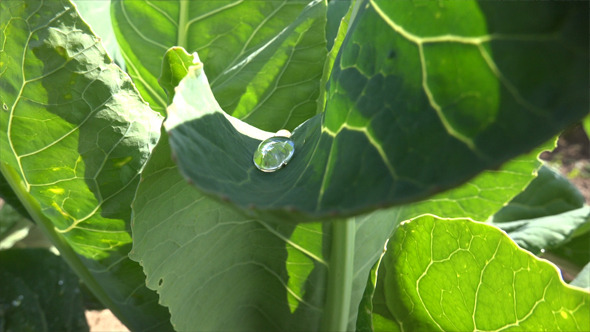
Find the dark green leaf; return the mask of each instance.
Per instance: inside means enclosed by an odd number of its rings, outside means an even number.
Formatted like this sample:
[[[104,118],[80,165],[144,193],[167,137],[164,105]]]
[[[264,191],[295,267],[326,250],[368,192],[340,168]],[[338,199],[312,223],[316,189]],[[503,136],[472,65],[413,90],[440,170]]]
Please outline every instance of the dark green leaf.
[[[380,207],[416,200],[461,183],[485,169],[492,168],[542,143],[587,114],[588,31],[588,7],[581,3],[528,2],[512,3],[449,1],[416,4],[403,1],[364,1],[344,40],[327,88],[325,113],[313,118],[294,131],[295,155],[287,167],[275,173],[261,173],[252,164],[252,155],[260,141],[269,135],[227,116],[216,102],[203,75],[190,75],[181,83],[166,124],[182,171],[203,191],[229,201],[244,209],[255,209],[283,218],[288,213],[296,220],[315,220],[320,217],[354,214]],[[512,19],[518,12],[534,18],[530,20]]]
[[[551,249],[556,248],[569,241],[579,232],[589,231],[590,225],[590,206],[584,206],[584,207],[559,214],[542,217],[516,221],[497,223],[495,225],[505,231],[520,247],[530,251],[535,254],[539,254]]]
[[[580,208],[584,205],[585,199],[574,185],[556,171],[544,165],[539,171],[537,178],[530,183],[524,191],[513,199],[510,203],[495,214],[490,221],[497,223],[542,217],[563,213],[572,210]]]
[[[17,242],[27,236],[30,228],[34,225],[32,222],[25,218],[11,206],[0,201],[0,250],[10,248]]]
[[[0,283],[2,290],[0,294],[0,321],[4,322],[0,328],[5,331],[88,331],[79,285],[78,278],[61,258],[44,249],[13,249],[0,252]]]
[[[19,276],[0,270],[0,279],[3,283],[0,283],[0,329],[9,331],[13,330],[27,332],[48,332],[46,319],[38,299],[35,294]]]
[[[590,260],[590,232],[586,232],[585,234],[575,237],[569,242],[559,247],[545,253],[545,255],[552,255],[551,260],[556,262],[555,255],[559,259],[563,260],[575,266],[572,270],[575,272],[579,272]],[[567,276],[569,280],[573,279],[576,275],[575,273]],[[563,266],[565,264],[559,264]]]
[[[139,174],[159,136],[161,117],[151,110],[141,99],[127,75],[111,62],[99,41],[79,17],[73,5],[66,1],[3,1],[0,5],[2,43],[0,73],[0,93],[2,105],[0,112],[0,148],[2,152],[1,172],[31,216],[50,238],[61,254],[89,287],[131,330],[167,330],[169,313],[158,305],[156,294],[145,287],[145,278],[139,265],[128,259],[127,254],[131,245],[130,225],[131,204],[139,179]]]
[[[384,295],[389,312],[404,330],[441,330],[513,330],[536,331],[541,330],[564,331],[584,331],[590,329],[590,293],[565,285],[561,279],[555,266],[544,260],[540,260],[519,248],[502,232],[489,225],[463,220],[444,220],[426,216],[404,224],[398,230],[390,241],[379,276],[383,286]]]
[[[20,201],[4,177],[2,173],[0,173],[0,198],[5,202],[10,205],[24,217],[32,220],[25,208]]]

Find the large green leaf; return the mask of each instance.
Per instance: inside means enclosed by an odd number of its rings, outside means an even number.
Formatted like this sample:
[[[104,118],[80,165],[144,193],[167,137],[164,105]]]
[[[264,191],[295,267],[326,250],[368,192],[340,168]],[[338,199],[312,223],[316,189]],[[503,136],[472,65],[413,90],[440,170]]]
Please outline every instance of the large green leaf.
[[[181,46],[190,53],[198,51],[201,57],[208,65],[212,88],[225,111],[267,130],[292,129],[317,112],[316,100],[319,94],[319,85],[324,58],[326,53],[324,31],[326,6],[324,1],[298,0],[272,1],[184,1],[174,0],[143,3],[134,1],[115,1],[112,10],[116,33],[131,76],[142,95],[154,109],[163,113],[166,106],[166,94],[157,82],[166,50],[174,46]]]
[[[563,283],[555,266],[520,249],[502,232],[491,226],[466,220],[443,220],[427,216],[403,224],[390,241],[379,276],[389,313],[403,330],[459,331],[472,330],[521,330],[584,331],[590,329],[590,294],[578,288],[570,287]]]
[[[78,278],[61,258],[45,249],[12,249],[0,251],[0,286],[2,290],[0,294],[0,330],[5,331],[29,331],[33,332],[52,331],[88,331],[88,326],[85,318]]]
[[[486,168],[492,168],[538,145],[587,114],[589,57],[588,52],[588,7],[581,3],[527,2],[506,3],[453,1],[416,4],[404,1],[365,1],[349,29],[332,72],[327,89],[325,112],[309,120],[293,132],[295,155],[286,168],[271,174],[259,172],[252,163],[252,156],[260,141],[269,135],[227,116],[215,100],[201,71],[188,76],[180,85],[166,123],[182,172],[203,191],[230,201],[243,209],[258,209],[284,217],[286,210],[298,220],[350,214],[418,199],[463,182]],[[516,19],[526,13],[530,20]],[[204,60],[204,70],[208,72],[208,63]]]
[[[196,326],[200,329],[247,329],[251,325],[273,330],[282,328],[316,330],[320,327],[346,329],[354,327],[358,306],[369,269],[382,252],[383,245],[397,222],[386,213],[376,212],[346,222],[347,237],[341,237],[328,225],[314,224],[282,226],[247,217],[205,197],[183,180],[171,159],[167,139],[164,135],[146,166],[134,205],[134,247],[132,258],[141,262],[148,277],[149,285],[160,293],[164,304],[170,307],[173,322],[177,328]],[[185,306],[186,301],[207,302],[214,294],[202,291],[195,293],[186,289],[200,289],[200,279],[207,278],[209,269],[222,270],[223,278],[212,280],[213,289],[225,289],[239,282],[243,289],[231,294],[231,301],[224,301],[216,310],[235,312],[241,305],[255,301],[267,301],[281,310],[269,312],[263,317],[257,314],[242,318],[230,318],[223,320],[210,313],[211,308],[200,306],[189,308]],[[166,53],[160,83],[171,94],[175,85],[186,73],[190,66],[200,67],[195,54],[189,56],[182,48],[173,48]],[[191,255],[177,255],[174,247],[161,247],[161,231],[176,242],[186,241],[192,237],[187,247]],[[225,248],[234,244],[240,247],[239,251],[252,258],[248,265],[228,269],[225,263],[229,259],[236,260],[235,251]],[[265,274],[275,282],[270,284],[245,277],[238,272],[266,266]],[[170,271],[184,271],[193,268],[190,263],[199,259],[202,273],[187,273],[188,277],[178,280]],[[223,250],[207,250],[205,255],[196,249],[209,246],[210,242],[223,247]],[[251,233],[240,231],[243,227],[255,230],[257,240],[253,242]],[[192,232],[178,225],[184,219]],[[162,186],[170,187],[170,193],[161,193]],[[223,231],[229,227],[231,239],[220,241],[229,237]],[[261,251],[261,243],[274,246]],[[241,220],[239,229],[233,230],[236,220]],[[329,252],[337,252],[341,257],[334,258]],[[160,254],[153,254],[154,247],[159,248]],[[200,233],[210,227],[216,231]],[[345,269],[347,278],[339,279]],[[258,296],[251,296],[260,292],[264,285],[264,292]],[[277,255],[276,252],[287,252],[286,256]],[[326,318],[321,322],[322,313],[326,313]],[[330,308],[323,311],[324,302]],[[159,287],[160,278],[165,286]],[[333,273],[328,275],[328,266]],[[338,279],[332,283],[329,278]]]
[[[344,310],[344,330],[353,327],[369,270],[382,252],[384,244],[397,222],[385,210],[337,223],[352,223],[352,240],[347,242],[340,238],[336,238],[329,224],[280,225],[245,216],[203,195],[185,181],[170,158],[170,150],[166,140],[160,140],[142,175],[142,179],[133,208],[135,212],[133,221],[134,243],[131,257],[141,263],[148,278],[148,287],[159,291],[162,305],[169,306],[174,327],[179,330],[193,329],[204,330],[317,330],[321,325],[321,317],[329,312],[323,310],[327,290],[330,286],[328,271],[331,267],[336,275],[340,275],[339,260],[333,259],[333,241],[341,241],[349,246],[342,250],[352,261],[349,283],[334,291],[349,292],[344,308],[333,308],[328,311]],[[218,312],[224,313],[221,319]]]
[[[245,216],[204,196],[182,178],[170,157],[170,150],[166,140],[161,140],[142,175],[142,181],[133,207],[135,212],[133,221],[134,245],[130,256],[144,267],[148,287],[157,290],[162,304],[170,308],[172,325],[178,330],[220,331],[243,330],[317,330],[321,316],[325,288],[326,264],[322,242],[323,232],[321,224],[311,224],[307,227],[279,226]]]
[[[66,1],[2,1],[1,6],[0,96],[1,100],[0,125],[1,172],[31,216],[40,226],[72,267],[101,301],[106,305],[130,328],[136,330],[167,329],[168,313],[156,303],[156,294],[146,288],[141,268],[126,257],[131,244],[129,221],[131,211],[130,204],[139,180],[139,174],[159,136],[161,118],[142,101],[129,79],[107,56],[99,41],[80,18],[72,4]]]

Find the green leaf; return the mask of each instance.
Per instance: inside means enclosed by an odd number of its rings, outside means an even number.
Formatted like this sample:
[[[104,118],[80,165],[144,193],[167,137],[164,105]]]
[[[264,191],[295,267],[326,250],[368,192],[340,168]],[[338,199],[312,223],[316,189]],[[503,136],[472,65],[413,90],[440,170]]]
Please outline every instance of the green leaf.
[[[196,72],[181,82],[166,124],[182,172],[204,192],[227,200],[243,209],[254,209],[283,218],[287,211],[298,221],[355,214],[375,208],[414,201],[464,182],[483,170],[494,167],[537,146],[587,114],[588,89],[584,88],[589,65],[587,30],[588,8],[580,3],[510,3],[450,1],[441,5],[435,2],[414,6],[414,2],[364,1],[341,48],[327,88],[325,112],[309,120],[293,132],[295,155],[286,168],[268,175],[257,171],[252,162],[252,155],[261,140],[271,135],[226,116],[215,100],[205,76]],[[518,13],[524,13],[535,20],[512,19]]]
[[[19,200],[17,196],[8,183],[2,174],[0,172],[0,198],[5,202],[10,205],[20,213],[24,217],[32,220],[25,208]]]
[[[570,271],[563,271],[570,275],[564,276],[567,280],[572,280],[576,275],[590,260],[590,250],[588,250],[588,243],[590,243],[590,231],[575,237],[569,242],[557,248],[546,252],[544,256],[550,255],[550,259],[553,261],[558,261],[573,264],[573,268],[567,270],[571,270],[575,273],[570,273]],[[559,265],[564,266],[565,264],[561,264]]]
[[[584,118],[583,122],[582,122],[584,130],[585,130],[586,134],[590,140],[590,115],[589,115]]]
[[[23,217],[18,211],[11,206],[0,201],[0,249],[7,249],[12,247],[18,241],[26,237],[29,232],[29,230],[33,224],[28,219]]]
[[[161,303],[169,307],[172,323],[176,330],[220,331],[243,330],[318,330],[325,284],[308,281],[325,279],[326,269],[322,245],[322,225],[310,224],[296,229],[295,225],[275,225],[244,216],[201,194],[184,180],[171,160],[168,142],[161,139],[144,171],[133,208],[135,213],[133,222],[134,244],[130,256],[144,267],[148,287],[158,291]]]
[[[201,1],[193,2],[176,0],[152,2],[148,5],[138,2],[113,2],[113,17],[116,33],[131,76],[145,100],[155,109],[163,114],[166,106],[166,95],[157,82],[164,54],[170,47],[179,46],[191,53],[198,51],[202,60],[207,64],[213,90],[225,111],[267,130],[291,129],[318,112],[317,100],[319,93],[319,81],[326,52],[324,34],[326,5],[324,1]]]
[[[495,214],[490,220],[495,223],[548,216],[557,214],[580,208],[584,205],[585,199],[574,185],[556,171],[546,166],[542,166],[538,173],[538,177],[529,184],[524,192],[512,199],[510,203]]]
[[[188,54],[184,48],[180,47],[173,47],[165,53],[162,65],[162,72],[158,81],[161,87],[165,90],[168,97],[168,105],[172,102],[175,92],[174,90],[182,78],[184,78],[188,72],[188,69],[192,66],[202,66],[202,63],[198,62],[198,56],[195,54]]]
[[[171,158],[167,140],[163,139],[158,143],[143,173],[136,200],[133,205],[134,215],[133,223],[134,245],[130,256],[142,264],[149,287],[158,291],[162,304],[169,307],[174,327],[179,330],[193,329],[206,330],[318,330],[323,313],[324,300],[328,287],[328,267],[336,264],[330,253],[334,238],[330,225],[315,223],[295,225],[279,225],[246,216],[204,196],[182,178]],[[350,293],[343,321],[345,328],[353,328],[369,270],[382,252],[385,241],[392,232],[395,222],[386,212],[378,211],[368,215],[351,219],[354,229],[352,274],[344,290]],[[219,320],[218,312],[229,313]]]
[[[508,222],[496,223],[495,225],[506,232],[520,247],[530,251],[535,254],[539,254],[544,252],[549,249],[557,248],[563,244],[568,242],[575,236],[577,232],[590,230],[590,206],[584,206],[584,207],[559,214],[536,218]]]
[[[130,80],[108,57],[98,40],[78,15],[73,5],[66,1],[5,1],[0,4],[2,40],[0,75],[0,92],[2,107],[0,114],[0,148],[2,152],[1,172],[29,213],[88,287],[132,330],[167,330],[167,311],[156,303],[157,295],[146,288],[141,268],[127,257],[131,242],[129,221],[131,211],[130,206],[139,178],[139,174],[159,136],[161,118],[142,101]]]
[[[0,305],[2,309],[0,313],[0,322],[2,322],[2,329],[8,331],[88,331],[79,285],[78,278],[61,258],[44,249],[12,249],[0,251]]]
[[[575,279],[570,283],[570,285],[588,289],[590,290],[590,261],[589,263],[585,265],[585,266]]]
[[[430,197],[429,199],[392,208],[397,214],[397,218],[401,221],[408,220],[426,214],[431,214],[444,218],[469,218],[479,221],[485,221],[530,185],[531,181],[536,181],[536,173],[542,163],[538,159],[538,155],[545,150],[552,150],[555,146],[555,140],[551,140],[527,154],[518,157],[506,163],[499,170],[487,170],[460,186]]]
[[[384,270],[379,272],[380,282],[384,283],[384,294],[389,312],[405,330],[523,330],[582,331],[590,329],[590,293],[563,284],[555,266],[537,258],[520,249],[502,232],[491,226],[466,220],[446,220],[425,216],[401,225],[389,243],[383,264]]]
[[[125,63],[118,45],[112,24],[110,10],[111,4],[111,0],[94,1],[78,0],[74,0],[78,11],[84,20],[93,30],[96,35],[101,38],[101,42],[104,47],[110,56],[118,66],[124,69],[125,67]]]

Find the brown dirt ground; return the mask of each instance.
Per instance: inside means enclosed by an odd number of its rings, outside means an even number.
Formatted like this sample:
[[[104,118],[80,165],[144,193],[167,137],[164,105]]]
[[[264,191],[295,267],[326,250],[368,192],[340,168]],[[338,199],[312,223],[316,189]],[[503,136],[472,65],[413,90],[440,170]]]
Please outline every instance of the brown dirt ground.
[[[581,125],[577,125],[564,132],[559,139],[557,148],[551,152],[545,152],[541,155],[541,159],[545,160],[552,166],[556,168],[575,185],[585,198],[587,204],[590,204],[590,141],[587,136]]]
[[[85,312],[88,324],[90,328],[90,332],[129,332],[129,330],[114,316],[110,310],[107,309],[103,310],[89,310]]]

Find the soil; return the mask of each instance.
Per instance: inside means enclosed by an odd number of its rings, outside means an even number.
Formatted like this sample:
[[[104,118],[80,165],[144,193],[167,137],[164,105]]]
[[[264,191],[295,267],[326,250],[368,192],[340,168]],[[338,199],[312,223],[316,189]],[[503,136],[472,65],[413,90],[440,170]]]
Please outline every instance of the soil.
[[[107,309],[103,310],[89,310],[85,312],[88,324],[90,328],[90,332],[129,332],[129,330],[114,316],[110,310]]]
[[[586,133],[581,125],[576,125],[563,133],[559,138],[557,148],[551,152],[545,152],[541,154],[540,158],[547,161],[550,165],[557,169],[576,186],[585,198],[587,204],[590,204],[590,141]]]

